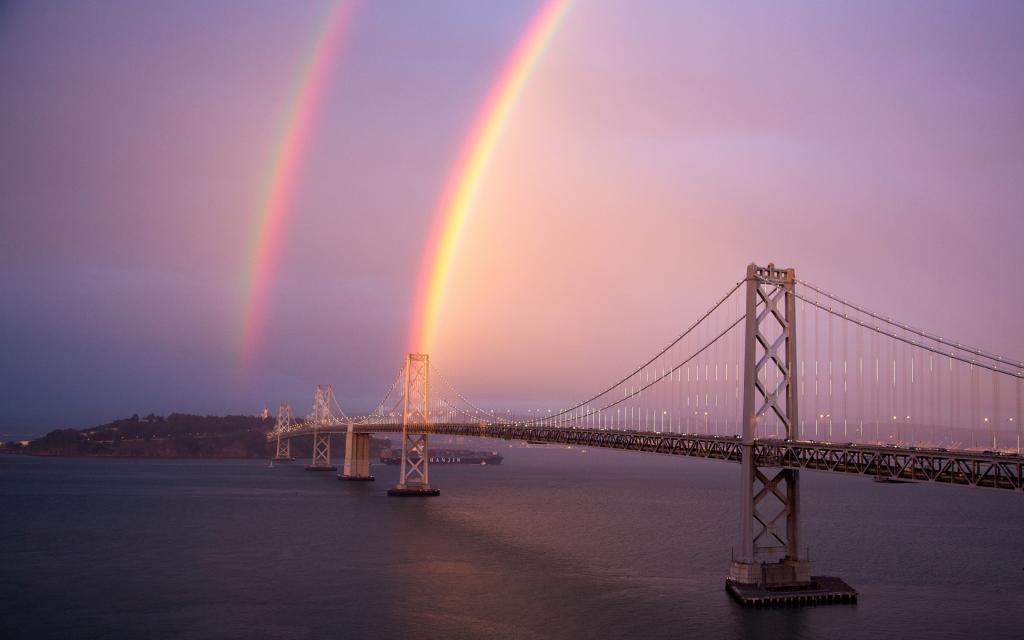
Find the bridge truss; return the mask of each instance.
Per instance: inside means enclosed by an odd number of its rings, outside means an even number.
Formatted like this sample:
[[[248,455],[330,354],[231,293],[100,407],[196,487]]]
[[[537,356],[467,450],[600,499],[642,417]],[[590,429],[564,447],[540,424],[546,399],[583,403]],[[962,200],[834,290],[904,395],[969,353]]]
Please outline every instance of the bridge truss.
[[[705,313],[660,351],[599,392],[563,408],[517,414],[479,408],[467,399],[430,365],[427,354],[410,354],[379,405],[365,417],[349,418],[337,405],[330,387],[318,387],[311,416],[297,423],[287,410],[267,438],[276,439],[278,457],[292,437],[325,438],[326,449],[314,447],[313,467],[330,463],[330,433],[402,432],[402,468],[393,495],[437,495],[429,483],[428,435],[441,434],[620,449],[730,461],[742,464],[740,553],[731,570],[731,579],[746,584],[798,584],[810,580],[806,559],[800,555],[799,520],[800,469],[870,476],[883,481],[908,480],[1024,492],[1024,459],[1021,455],[1024,361],[991,353],[900,322],[799,279],[793,270],[749,265],[745,278],[734,285]]]

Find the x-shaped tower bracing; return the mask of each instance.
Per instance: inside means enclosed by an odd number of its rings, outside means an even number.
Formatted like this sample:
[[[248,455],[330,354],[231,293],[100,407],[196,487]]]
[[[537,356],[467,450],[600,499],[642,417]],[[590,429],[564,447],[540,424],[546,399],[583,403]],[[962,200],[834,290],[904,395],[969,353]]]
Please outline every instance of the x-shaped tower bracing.
[[[786,468],[773,474],[763,472],[755,462],[754,443],[761,417],[770,411],[781,421],[787,441],[795,440],[798,421],[796,362],[796,321],[795,273],[793,269],[777,269],[771,264],[763,268],[750,264],[746,276],[746,294],[742,434],[742,461],[743,469],[741,530],[739,557],[732,564],[730,576],[734,581],[749,584],[810,582],[809,563],[799,554],[799,470]]]
[[[290,453],[290,446],[291,440],[287,438],[282,439],[282,434],[288,431],[294,420],[291,407],[289,403],[283,403],[279,407],[274,431],[277,435],[275,460],[294,460]]]
[[[310,421],[313,426],[313,450],[311,468],[331,468],[330,434],[326,433],[320,434],[319,428],[337,424],[341,421],[332,414],[332,407],[335,402],[332,384],[317,384],[314,396],[313,411],[310,417]]]
[[[437,495],[438,491],[429,486],[429,457],[427,432],[430,425],[429,398],[430,394],[429,373],[429,355],[419,353],[410,353],[407,357],[404,374],[403,424],[401,455],[400,479],[398,485],[388,492],[394,495]]]

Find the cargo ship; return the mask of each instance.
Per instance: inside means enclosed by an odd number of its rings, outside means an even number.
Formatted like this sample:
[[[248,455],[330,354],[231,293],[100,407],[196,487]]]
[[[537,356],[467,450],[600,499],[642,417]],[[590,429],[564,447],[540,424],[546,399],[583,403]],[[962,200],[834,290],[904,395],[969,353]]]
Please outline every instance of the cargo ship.
[[[430,464],[464,464],[487,465],[501,464],[503,457],[496,451],[489,452],[483,451],[444,449],[430,450],[428,460]],[[401,463],[401,450],[384,449],[380,455],[380,463],[396,465]]]

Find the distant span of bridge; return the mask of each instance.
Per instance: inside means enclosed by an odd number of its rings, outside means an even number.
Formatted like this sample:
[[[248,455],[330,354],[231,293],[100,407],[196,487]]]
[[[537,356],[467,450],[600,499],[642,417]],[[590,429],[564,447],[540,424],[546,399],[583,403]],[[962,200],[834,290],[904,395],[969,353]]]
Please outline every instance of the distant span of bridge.
[[[332,471],[330,435],[346,437],[342,480],[370,480],[369,438],[371,433],[401,433],[399,480],[388,495],[422,497],[441,493],[429,480],[429,435],[493,438],[585,447],[596,447],[729,461],[741,465],[740,538],[726,581],[728,591],[742,602],[756,605],[799,602],[856,601],[856,592],[837,577],[812,576],[800,536],[800,470],[868,476],[879,482],[913,481],[1024,493],[1024,457],[1020,454],[1024,362],[960,343],[898,321],[796,278],[795,270],[749,265],[742,279],[663,349],[605,388],[565,408],[524,419],[477,407],[431,367],[428,354],[410,353],[380,404],[366,416],[350,417],[338,405],[331,385],[317,385],[311,414],[297,421],[289,405],[282,404],[268,440],[276,444],[275,460],[292,460],[289,443],[296,438],[313,438],[311,471]]]

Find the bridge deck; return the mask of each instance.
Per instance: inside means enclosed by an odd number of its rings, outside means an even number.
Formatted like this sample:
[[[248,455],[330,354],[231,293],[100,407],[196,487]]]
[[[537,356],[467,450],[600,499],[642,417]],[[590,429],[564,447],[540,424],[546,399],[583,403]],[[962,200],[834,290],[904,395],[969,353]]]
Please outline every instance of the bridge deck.
[[[755,441],[755,455],[759,466],[783,467],[957,485],[1024,491],[1024,457],[990,452],[950,451],[944,449],[762,439]],[[432,434],[517,440],[539,443],[616,449],[740,462],[743,456],[740,437],[592,429],[566,428],[504,424],[454,423],[431,425],[425,432]],[[400,423],[354,426],[355,433],[393,433],[403,431]],[[311,436],[314,429],[306,424],[281,434],[282,438]],[[347,425],[341,424],[317,428],[320,433],[346,433]],[[277,434],[268,433],[268,440],[276,439]]]

